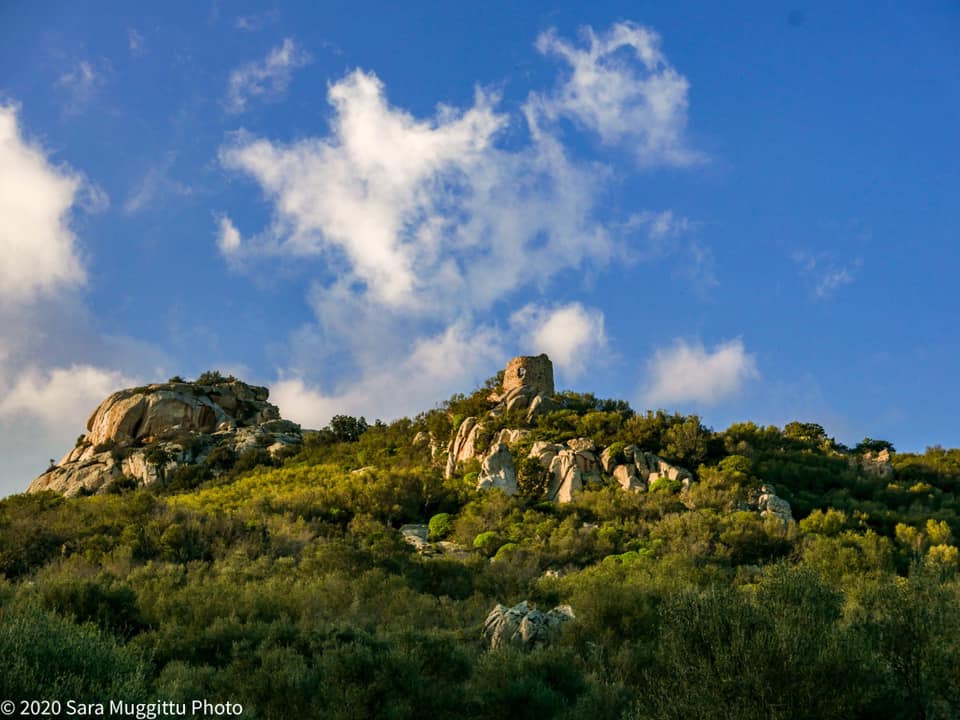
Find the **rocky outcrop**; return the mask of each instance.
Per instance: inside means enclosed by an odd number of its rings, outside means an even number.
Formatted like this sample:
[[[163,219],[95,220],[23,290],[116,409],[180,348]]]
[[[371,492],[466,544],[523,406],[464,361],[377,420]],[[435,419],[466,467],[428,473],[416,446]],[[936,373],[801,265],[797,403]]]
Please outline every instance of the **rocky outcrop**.
[[[444,557],[461,560],[470,557],[471,553],[465,548],[451,541],[429,542],[429,526],[425,524],[408,524],[400,527],[399,531],[404,541],[411,545],[418,554],[427,558]]]
[[[478,478],[477,489],[485,490],[495,488],[499,488],[508,495],[514,495],[517,491],[517,479],[512,455],[506,443],[496,443],[484,458]]]
[[[679,482],[685,490],[693,480],[693,475],[686,469],[671,464],[654,454],[643,451],[633,445],[627,445],[621,449],[611,446],[604,450],[600,457],[600,463],[605,472],[613,476],[624,490],[636,492],[645,491],[654,483],[662,478]]]
[[[792,510],[788,501],[776,495],[774,488],[769,485],[765,484],[760,487],[760,494],[757,501],[757,508],[762,518],[773,518],[783,523],[785,528],[793,521]]]
[[[894,468],[891,459],[891,455],[888,449],[883,449],[876,453],[868,451],[863,454],[859,460],[859,464],[863,471],[878,478],[888,480],[893,478],[894,474]],[[857,462],[854,458],[853,463]]]
[[[483,429],[483,423],[474,417],[467,417],[461,423],[449,446],[444,477],[448,479],[454,476],[458,464],[478,456],[476,445],[478,435]]]
[[[429,528],[427,524],[408,524],[400,527],[399,531],[404,541],[413,546],[417,551],[422,553],[428,551],[430,547],[428,540],[429,534]]]
[[[509,645],[529,650],[544,646],[554,639],[563,625],[575,619],[574,613],[570,605],[560,605],[545,613],[538,610],[525,600],[513,607],[497,604],[488,615],[483,626],[483,636],[492,650]]]
[[[694,476],[686,469],[672,465],[655,455],[641,451],[634,446],[610,447],[600,453],[590,438],[574,438],[562,444],[539,441],[532,445],[528,456],[538,461],[548,475],[545,499],[563,503],[571,502],[586,484],[603,484],[605,475],[611,477],[625,490],[633,492],[646,492],[651,484],[663,478],[679,482],[682,488],[688,487]],[[508,494],[515,494],[517,490],[516,466],[508,440],[519,441],[528,435],[525,430],[503,430],[496,437],[497,441],[484,457],[476,488],[480,490],[498,487]]]
[[[547,499],[563,503],[570,502],[582,489],[585,482],[601,482],[600,467],[593,442],[585,438],[570,439],[566,444],[555,444],[544,442],[537,442],[531,447],[530,458],[536,458],[549,474],[547,493]]]
[[[267,402],[269,390],[229,378],[206,383],[171,382],[123,390],[112,394],[101,403],[87,421],[87,432],[63,458],[30,484],[28,492],[51,490],[68,495],[100,492],[112,482],[128,479],[147,486],[164,481],[181,465],[201,463],[221,447],[227,455],[261,447],[273,455],[303,443],[300,425],[280,418],[278,407]]]

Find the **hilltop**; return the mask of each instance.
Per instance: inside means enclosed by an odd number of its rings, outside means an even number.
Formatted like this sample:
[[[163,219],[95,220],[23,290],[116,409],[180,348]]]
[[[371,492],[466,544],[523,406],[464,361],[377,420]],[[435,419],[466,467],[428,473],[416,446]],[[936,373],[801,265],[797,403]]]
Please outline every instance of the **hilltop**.
[[[29,493],[0,500],[0,692],[14,699],[65,685],[90,701],[113,695],[145,700],[217,697],[241,703],[250,717],[553,718],[907,718],[956,716],[960,694],[960,587],[956,538],[960,536],[960,451],[933,447],[922,455],[897,452],[890,442],[867,439],[852,449],[839,444],[816,423],[795,421],[782,428],[743,422],[720,431],[705,427],[697,416],[633,410],[625,401],[556,389],[549,357],[518,357],[482,386],[413,417],[386,423],[341,415],[310,433],[282,420],[263,389],[211,374],[192,383],[172,382],[115,392],[94,411],[80,444]],[[49,490],[55,478],[79,477],[91,459],[104,464],[97,481]],[[138,456],[157,473],[126,475]]]
[[[167,382],[120,390],[110,395],[92,413],[86,423],[87,433],[79,437],[74,448],[31,483],[28,492],[51,490],[71,495],[110,491],[117,484],[133,487],[158,483],[180,486],[198,474],[210,476],[212,470],[240,461],[245,464],[278,457],[291,450],[295,451],[302,442],[300,425],[281,419],[278,407],[267,402],[268,388],[249,385],[231,376],[225,377],[216,372],[202,374],[194,383],[175,378]]]

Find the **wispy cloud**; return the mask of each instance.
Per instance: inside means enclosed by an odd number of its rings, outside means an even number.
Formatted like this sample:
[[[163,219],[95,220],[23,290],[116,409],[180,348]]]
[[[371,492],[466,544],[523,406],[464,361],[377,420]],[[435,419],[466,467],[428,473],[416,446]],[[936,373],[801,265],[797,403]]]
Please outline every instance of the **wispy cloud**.
[[[81,60],[61,74],[54,85],[63,98],[63,110],[69,114],[79,114],[86,110],[95,97],[106,83],[106,79],[111,69],[109,63],[105,61],[95,64],[87,60]]]
[[[813,254],[797,250],[791,257],[797,265],[801,276],[807,284],[811,296],[814,300],[821,301],[831,298],[837,289],[843,286],[852,284],[855,279],[855,273],[863,262],[858,257],[848,264],[841,264],[835,261],[830,253],[823,253]]]
[[[397,412],[416,411],[435,398],[398,375],[395,369],[413,367],[427,355],[455,376],[460,388],[477,378],[478,346],[488,343],[482,357],[492,375],[510,350],[547,351],[570,378],[575,377],[607,342],[602,312],[579,304],[536,301],[561,274],[572,279],[604,268],[613,260],[628,262],[649,258],[629,250],[630,244],[672,243],[690,229],[689,221],[670,212],[649,213],[626,220],[608,220],[602,206],[613,175],[611,167],[576,160],[565,142],[566,132],[529,102],[515,118],[501,108],[498,96],[479,87],[467,108],[440,106],[433,117],[418,117],[389,103],[384,85],[374,73],[355,69],[327,87],[332,116],[328,132],[286,143],[242,132],[232,134],[219,152],[222,166],[253,178],[271,203],[272,219],[264,228],[250,232],[220,216],[215,241],[228,261],[239,266],[254,260],[261,270],[266,257],[291,258],[317,272],[308,297],[316,319],[293,336],[288,366],[281,370],[291,399],[310,397],[325,413],[335,406],[370,413],[376,388],[396,387]],[[683,144],[644,132],[619,133],[617,141],[635,149],[647,164],[680,164]],[[505,328],[485,317],[521,292],[529,293]],[[508,128],[526,122],[526,143],[501,143]],[[637,103],[629,93],[612,98],[602,109],[618,118],[617,102]],[[604,40],[608,45],[595,60],[606,68],[620,41]],[[613,132],[606,124],[585,129]],[[316,375],[318,358],[328,372]],[[610,83],[633,75],[604,77]]]
[[[129,215],[133,215],[148,209],[159,199],[171,196],[187,197],[193,194],[193,187],[169,177],[169,173],[176,159],[176,153],[167,153],[161,162],[149,168],[141,181],[131,193],[124,205],[124,212]]]
[[[136,29],[131,27],[127,29],[128,47],[130,54],[135,57],[141,57],[145,55],[148,50],[145,39]]]
[[[672,404],[694,403],[704,405],[715,405],[738,394],[746,382],[758,376],[755,357],[746,351],[742,340],[736,339],[722,343],[709,350],[700,342],[689,342],[678,338],[671,346],[657,350],[648,365],[646,381],[641,393],[641,401],[648,406],[662,406]]]
[[[260,13],[242,16],[238,16],[234,22],[234,28],[246,32],[255,32],[261,30],[266,24],[277,21],[279,15],[279,11],[275,9]]]
[[[225,215],[221,215],[218,219],[217,244],[220,251],[223,255],[229,257],[241,249],[241,237],[239,232],[229,217]]]
[[[291,83],[294,70],[303,67],[311,62],[311,55],[297,46],[293,39],[287,37],[280,46],[271,50],[262,61],[249,63],[232,71],[229,78],[225,107],[228,112],[235,114],[242,113],[247,109],[249,101],[253,99],[272,102],[282,99]]]
[[[587,46],[579,47],[561,38],[551,29],[537,39],[537,47],[543,54],[557,57],[569,65],[570,74],[551,93],[533,93],[530,104],[532,111],[548,119],[566,117],[580,126],[597,133],[604,144],[626,147],[642,166],[661,165],[686,166],[704,161],[705,155],[688,147],[684,137],[687,120],[689,81],[673,68],[661,50],[659,35],[650,29],[631,22],[614,24],[607,32],[598,35],[589,26],[582,31]]]

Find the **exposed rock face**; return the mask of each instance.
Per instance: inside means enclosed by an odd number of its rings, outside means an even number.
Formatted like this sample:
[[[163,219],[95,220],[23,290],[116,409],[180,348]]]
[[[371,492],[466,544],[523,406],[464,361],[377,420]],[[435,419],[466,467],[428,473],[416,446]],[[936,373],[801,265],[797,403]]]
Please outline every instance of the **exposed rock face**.
[[[636,492],[648,490],[651,484],[662,478],[680,482],[683,488],[687,488],[693,480],[693,476],[688,470],[668,463],[656,455],[642,451],[634,445],[628,445],[622,449],[622,457],[616,457],[611,446],[600,455],[600,463],[604,470],[616,479],[623,489]]]
[[[493,650],[507,645],[513,645],[526,650],[531,650],[546,645],[554,638],[565,623],[575,619],[572,608],[567,605],[560,605],[545,613],[530,606],[525,600],[511,608],[498,603],[488,615],[483,628],[483,635]]]
[[[226,422],[228,427],[252,426],[281,418],[275,405],[267,403],[268,391],[266,387],[255,387],[236,381],[212,386],[199,386],[187,383],[170,383],[119,391],[105,399],[87,421],[87,441],[94,445],[100,445],[111,440],[121,442],[155,437],[174,428],[184,431],[212,433]]]
[[[508,495],[514,495],[517,491],[517,484],[516,473],[511,452],[506,443],[496,443],[491,449],[489,453],[484,457],[478,479],[477,489],[486,489],[499,488]]]
[[[400,527],[399,531],[403,539],[415,549],[417,553],[428,558],[441,556],[445,556],[460,559],[464,559],[470,556],[469,551],[452,541],[429,542],[429,529],[427,524],[408,524]]]
[[[530,457],[536,458],[549,473],[547,499],[563,503],[570,502],[583,487],[584,483],[590,481],[597,482],[601,480],[598,463],[593,442],[585,438],[578,438],[568,441],[565,445],[537,442],[531,448]]]
[[[464,462],[477,456],[476,447],[477,434],[483,430],[483,424],[474,417],[467,417],[462,422],[455,436],[451,441],[448,451],[447,461],[445,469],[445,476],[448,480],[455,474],[457,463]]]
[[[526,438],[530,433],[530,431],[526,429],[514,429],[506,428],[501,430],[494,440],[495,443],[503,443],[508,445],[512,445]]]
[[[864,471],[881,479],[892,479],[894,475],[894,468],[892,464],[889,450],[884,449],[876,453],[868,452],[864,453],[860,460],[860,465]]]
[[[428,541],[429,531],[428,525],[424,524],[408,524],[400,527],[399,531],[404,540],[415,548],[419,552],[425,552],[429,549],[430,545]]]
[[[761,516],[765,518],[774,518],[782,522],[786,528],[793,519],[791,507],[789,502],[775,494],[775,489],[771,486],[765,484],[761,486],[759,499],[757,503]]]
[[[278,407],[267,402],[268,390],[232,379],[207,385],[178,382],[158,384],[116,392],[103,401],[87,421],[87,433],[61,461],[31,483],[27,492],[51,490],[69,495],[102,491],[111,481],[132,478],[145,485],[161,482],[181,465],[201,462],[216,448],[225,447],[237,453],[256,447],[263,448],[274,454],[302,442],[301,426],[280,418]]]

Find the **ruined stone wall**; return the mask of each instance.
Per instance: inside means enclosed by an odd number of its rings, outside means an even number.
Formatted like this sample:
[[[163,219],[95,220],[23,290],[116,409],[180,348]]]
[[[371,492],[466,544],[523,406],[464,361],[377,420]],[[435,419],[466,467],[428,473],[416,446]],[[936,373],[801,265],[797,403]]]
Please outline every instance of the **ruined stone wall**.
[[[502,390],[505,394],[517,388],[522,388],[532,394],[539,394],[551,396],[555,393],[553,369],[552,363],[546,354],[535,356],[521,356],[513,358],[507,365],[504,374]]]

